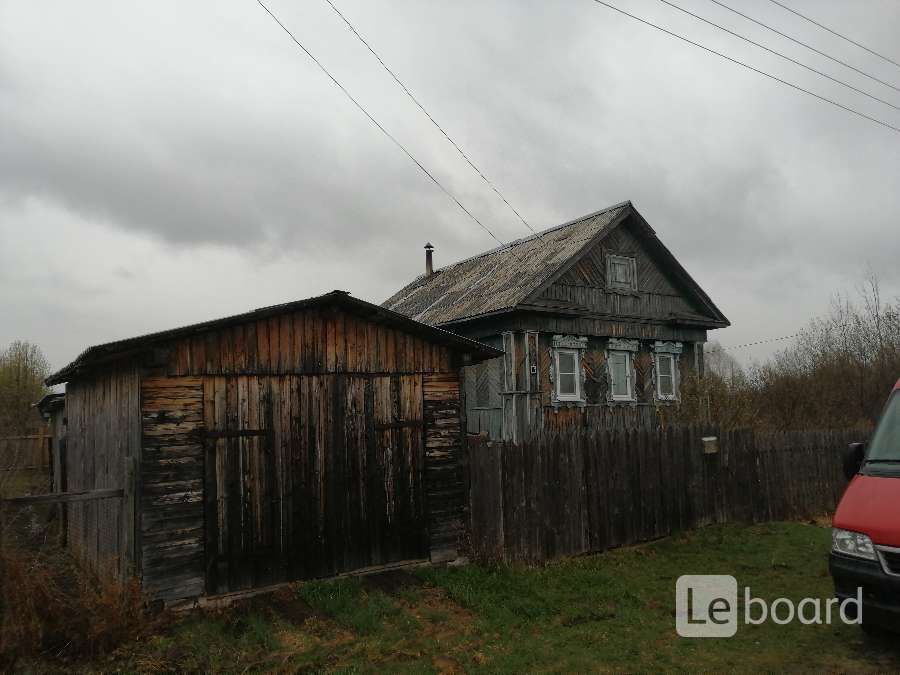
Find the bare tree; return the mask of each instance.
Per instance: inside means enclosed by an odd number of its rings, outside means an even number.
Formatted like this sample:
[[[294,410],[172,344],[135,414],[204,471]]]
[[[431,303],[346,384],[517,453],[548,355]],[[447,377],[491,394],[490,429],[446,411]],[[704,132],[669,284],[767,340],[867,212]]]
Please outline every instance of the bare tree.
[[[737,359],[716,341],[710,341],[704,347],[704,363],[706,371],[730,382],[742,381],[745,377],[744,371]]]
[[[776,355],[754,373],[751,386],[755,389],[762,421],[765,425],[783,429],[806,427],[830,428],[872,424],[877,418],[886,397],[900,375],[900,300],[892,304],[884,302],[877,276],[870,270],[857,289],[859,299],[855,304],[847,295],[835,294],[828,315],[814,319],[801,331],[794,345]]]

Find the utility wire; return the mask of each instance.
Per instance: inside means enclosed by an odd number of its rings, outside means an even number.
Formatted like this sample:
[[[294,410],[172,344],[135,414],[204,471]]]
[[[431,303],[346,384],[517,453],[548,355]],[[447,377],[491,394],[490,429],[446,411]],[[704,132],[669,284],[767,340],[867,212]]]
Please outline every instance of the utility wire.
[[[865,96],[900,111],[900,106],[878,97],[797,60],[716,23],[690,11],[668,0],[658,0],[662,3],[707,24],[727,33],[783,59]]]
[[[383,133],[438,187],[466,214],[504,248],[511,248],[511,246],[500,239],[470,211],[461,203],[457,197],[441,184],[408,150],[369,113],[366,109],[293,34],[272,12],[261,0],[255,0],[281,28],[307,55],[366,117]],[[519,261],[523,262],[518,255],[514,254]]]
[[[798,85],[778,77],[692,40],[681,35],[628,12],[602,0],[594,0],[594,2],[685,42],[691,45],[780,83],[867,120],[896,132],[900,133],[900,128],[821,95],[815,93]]]
[[[750,347],[758,345],[787,340],[800,337],[806,333],[808,329],[804,329],[794,334],[770,338],[727,347],[721,346],[704,351],[707,353],[715,353],[721,351],[728,351]],[[830,333],[840,329],[846,328],[852,324],[847,323],[842,324],[838,324],[825,328],[825,332]]]
[[[540,233],[536,231],[500,191],[493,182],[488,179],[482,172],[413,94],[355,27],[331,0],[325,0],[335,13],[341,18],[351,31],[376,59],[385,71],[389,74],[405,93],[456,150],[459,154],[468,164],[531,232],[543,240]]]
[[[830,28],[786,5],[776,0],[770,0],[770,2],[799,17],[862,49],[867,52],[884,60],[900,68],[900,63],[871,49],[852,39]]]
[[[878,83],[900,92],[900,87],[883,80],[852,65],[812,46],[773,27],[727,5],[719,0],[711,0],[709,1],[768,30],[837,63],[862,75]]]
[[[754,346],[764,344],[791,339],[798,337],[802,334],[800,333],[795,333],[795,334],[771,338],[727,347],[721,346],[703,351],[707,354],[715,353],[724,351],[725,352]]]

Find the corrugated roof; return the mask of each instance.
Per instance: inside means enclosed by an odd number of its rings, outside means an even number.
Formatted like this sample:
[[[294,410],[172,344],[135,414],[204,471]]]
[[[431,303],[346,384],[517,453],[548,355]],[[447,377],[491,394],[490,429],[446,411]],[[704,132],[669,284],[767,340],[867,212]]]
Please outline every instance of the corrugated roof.
[[[245,313],[94,346],[87,348],[71,363],[45,380],[46,384],[51,385],[63,383],[76,373],[156,344],[230,325],[312,307],[337,306],[376,322],[386,324],[470,355],[476,361],[495,357],[503,353],[492,347],[436,327],[416,321],[405,315],[351,296],[348,291],[336,290],[324,295],[258,309]]]
[[[580,218],[437,270],[430,276],[422,275],[384,302],[383,306],[429,324],[436,325],[512,309],[548,280],[562,266],[594,239],[613,226],[619,217],[631,208],[631,202],[624,202]]]

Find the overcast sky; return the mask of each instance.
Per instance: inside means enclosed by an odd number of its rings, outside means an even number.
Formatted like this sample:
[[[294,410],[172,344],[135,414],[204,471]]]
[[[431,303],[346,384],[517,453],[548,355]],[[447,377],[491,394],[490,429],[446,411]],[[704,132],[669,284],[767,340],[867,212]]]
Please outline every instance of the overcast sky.
[[[55,368],[63,365],[88,345],[236,313],[340,288],[379,303],[424,269],[422,245],[431,240],[439,266],[493,247],[495,243],[364,117],[253,0],[122,2],[56,2],[0,0],[0,346],[18,338],[41,344]],[[852,289],[871,265],[890,298],[900,293],[900,135],[696,49],[589,0],[466,2],[333,0],[532,226],[545,228],[629,198],[734,324],[710,335],[727,346],[791,333],[826,308],[834,291]],[[524,226],[466,165],[322,0],[269,0],[269,6],[295,34],[443,184],[504,241],[528,234]],[[618,6],[899,127],[900,113],[782,61],[653,0],[609,0]],[[900,62],[900,4],[892,0],[791,0],[787,3]],[[900,70],[762,0],[724,1],[900,87]],[[899,93],[764,31],[705,0],[672,1],[900,105]],[[770,354],[768,345],[737,353],[744,360]]]

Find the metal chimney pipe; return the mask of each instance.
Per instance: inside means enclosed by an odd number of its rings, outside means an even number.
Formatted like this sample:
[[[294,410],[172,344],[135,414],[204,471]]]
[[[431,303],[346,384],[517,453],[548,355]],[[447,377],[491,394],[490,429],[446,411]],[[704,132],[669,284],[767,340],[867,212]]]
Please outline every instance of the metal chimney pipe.
[[[434,247],[431,243],[427,243],[424,247],[426,252],[426,276],[429,276],[433,274],[433,261],[432,254]]]

